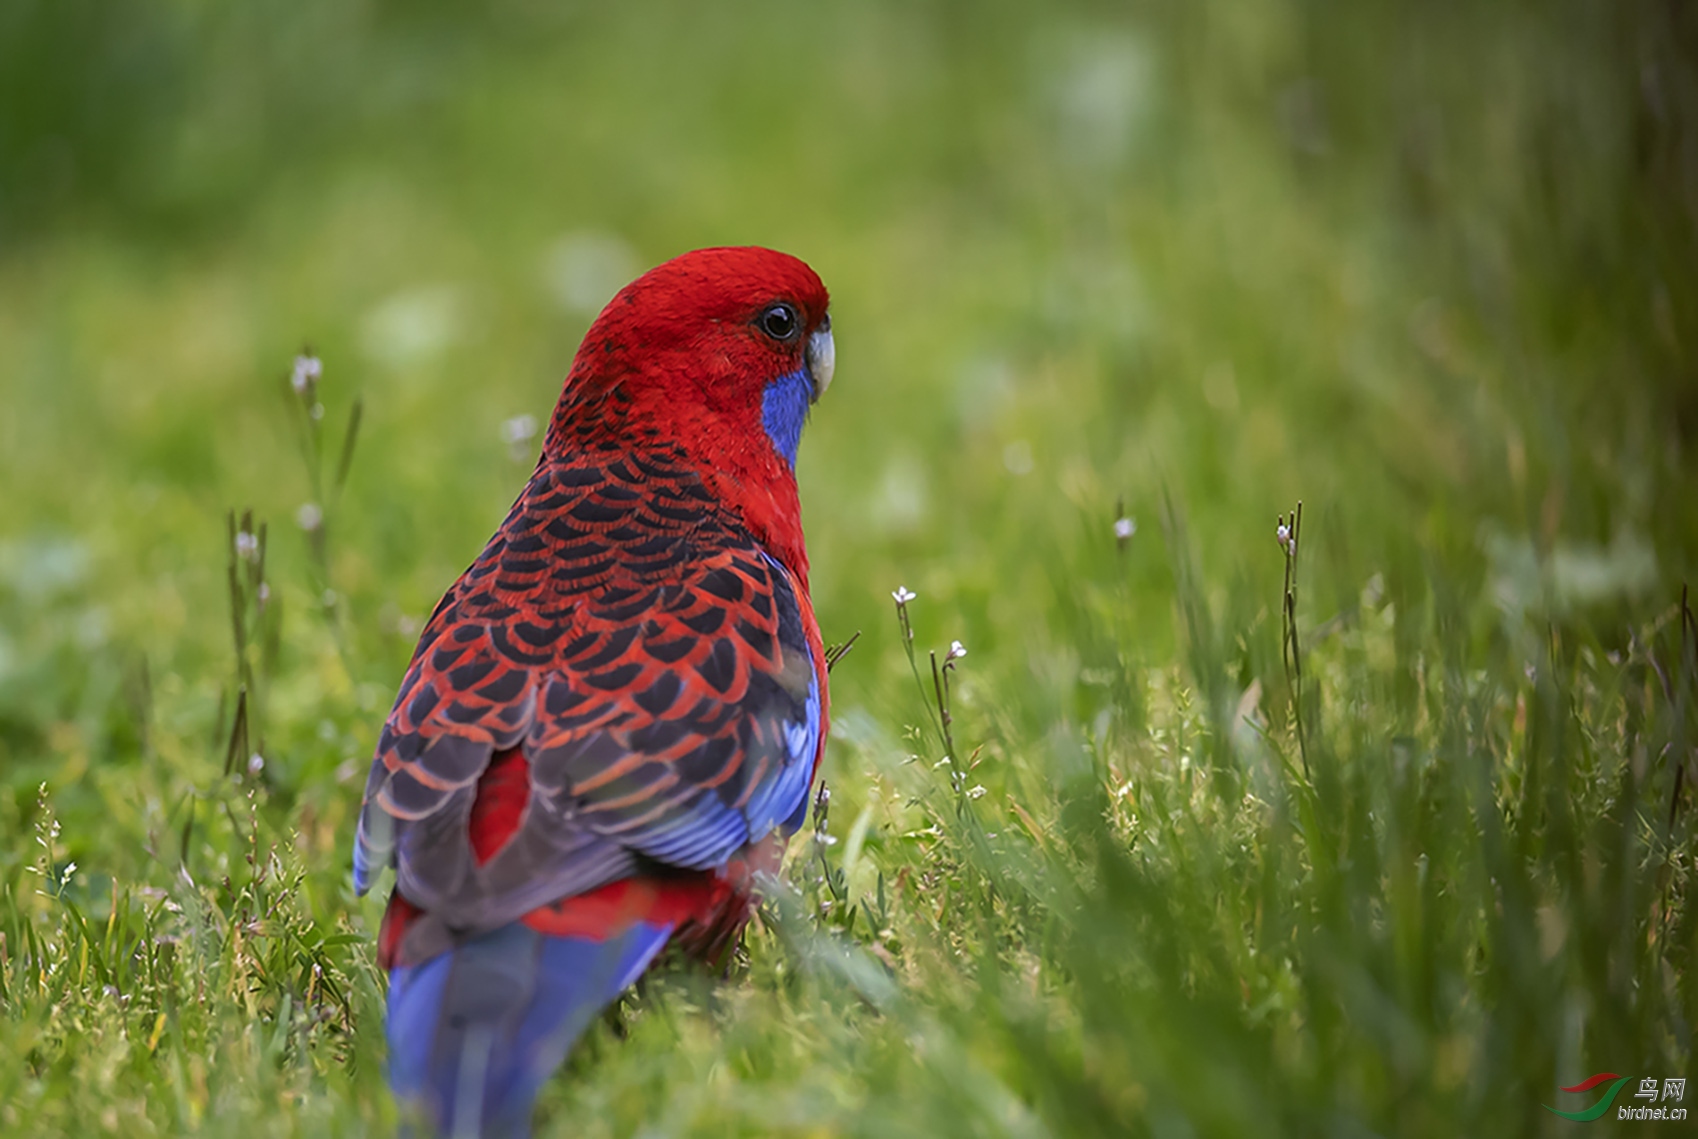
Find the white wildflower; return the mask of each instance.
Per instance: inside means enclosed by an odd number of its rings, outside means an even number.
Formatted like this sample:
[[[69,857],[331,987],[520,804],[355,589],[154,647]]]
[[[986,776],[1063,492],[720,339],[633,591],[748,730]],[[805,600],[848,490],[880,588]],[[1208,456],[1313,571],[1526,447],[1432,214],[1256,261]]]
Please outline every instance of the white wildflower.
[[[946,656],[946,663],[965,657],[967,650],[961,641],[953,640]]]
[[[301,529],[310,532],[314,532],[320,529],[323,524],[323,512],[318,504],[311,502],[306,502],[298,510],[296,516],[297,523]]]
[[[295,357],[291,377],[291,386],[297,394],[305,396],[316,383],[322,374],[322,361],[314,355],[303,354]]]
[[[529,414],[522,414],[503,421],[501,428],[502,437],[508,444],[519,444],[529,440],[535,436],[537,429],[537,420]]]
[[[247,768],[250,775],[257,775],[265,768],[265,761],[263,757],[260,753],[256,752],[250,756],[247,764]]]
[[[1130,539],[1136,533],[1136,523],[1134,519],[1127,517],[1121,517],[1116,519],[1113,525],[1113,532],[1117,541],[1124,542]]]
[[[537,435],[538,425],[537,420],[529,414],[522,414],[502,421],[500,434],[507,445],[511,459],[516,462],[524,462],[530,454],[529,442]]]
[[[241,529],[235,536],[235,551],[238,557],[244,560],[252,561],[257,558],[259,550],[259,543],[256,534]]]
[[[916,599],[917,595],[905,586],[900,586],[891,594],[897,605],[901,606]]]

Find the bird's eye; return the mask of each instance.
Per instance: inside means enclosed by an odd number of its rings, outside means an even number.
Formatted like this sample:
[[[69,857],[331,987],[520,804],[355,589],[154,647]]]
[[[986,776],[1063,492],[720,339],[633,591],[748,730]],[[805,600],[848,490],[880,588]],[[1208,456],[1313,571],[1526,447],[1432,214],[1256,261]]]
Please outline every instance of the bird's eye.
[[[777,341],[788,341],[794,339],[801,327],[795,309],[787,304],[773,304],[761,312],[757,324],[765,334]]]

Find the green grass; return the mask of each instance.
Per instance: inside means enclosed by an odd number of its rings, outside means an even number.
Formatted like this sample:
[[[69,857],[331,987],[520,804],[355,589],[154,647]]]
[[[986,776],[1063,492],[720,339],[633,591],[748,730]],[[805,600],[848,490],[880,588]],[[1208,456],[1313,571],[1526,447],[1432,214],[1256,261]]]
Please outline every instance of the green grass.
[[[13,4],[0,18],[0,1094],[0,1132],[23,1135],[363,1135],[390,1126],[373,937],[382,902],[350,895],[348,852],[366,760],[421,619],[500,519],[532,461],[502,425],[546,413],[593,307],[640,268],[695,245],[765,242],[808,258],[833,290],[839,377],[808,428],[799,464],[817,607],[828,641],[863,636],[834,672],[829,814],[802,837],[728,980],[673,963],[592,1033],[541,1102],[542,1135],[1567,1135],[1565,1086],[1602,1070],[1658,1080],[1695,1072],[1698,630],[1679,602],[1698,560],[1698,27],[1680,4],[1088,4],[626,5],[600,13],[542,5],[134,4],[118,12],[77,1]],[[1303,500],[1294,613],[1302,684],[1282,660],[1284,559],[1273,526]],[[325,360],[318,437],[284,382],[303,341]],[[949,754],[924,654],[954,641]],[[266,524],[264,569],[232,554],[230,511]],[[330,489],[354,401],[364,413],[345,488]],[[890,591],[912,588],[913,670]],[[323,547],[296,520],[317,499]]]

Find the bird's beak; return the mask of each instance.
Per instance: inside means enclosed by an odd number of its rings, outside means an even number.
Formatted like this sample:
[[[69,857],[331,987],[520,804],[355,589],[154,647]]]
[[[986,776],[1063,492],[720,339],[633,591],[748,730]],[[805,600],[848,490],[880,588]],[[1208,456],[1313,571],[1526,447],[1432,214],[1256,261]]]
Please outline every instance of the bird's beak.
[[[806,362],[812,385],[812,401],[816,401],[827,389],[832,379],[835,361],[835,349],[828,313],[819,328],[810,335],[806,350]]]

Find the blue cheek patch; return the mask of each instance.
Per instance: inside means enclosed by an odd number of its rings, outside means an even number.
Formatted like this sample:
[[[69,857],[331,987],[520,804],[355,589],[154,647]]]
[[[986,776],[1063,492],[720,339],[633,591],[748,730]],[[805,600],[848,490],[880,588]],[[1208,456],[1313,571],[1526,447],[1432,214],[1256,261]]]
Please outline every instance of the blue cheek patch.
[[[810,378],[805,368],[779,377],[766,386],[763,396],[762,417],[763,425],[777,451],[793,468],[796,460],[801,433],[809,411],[812,386]]]

